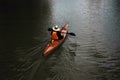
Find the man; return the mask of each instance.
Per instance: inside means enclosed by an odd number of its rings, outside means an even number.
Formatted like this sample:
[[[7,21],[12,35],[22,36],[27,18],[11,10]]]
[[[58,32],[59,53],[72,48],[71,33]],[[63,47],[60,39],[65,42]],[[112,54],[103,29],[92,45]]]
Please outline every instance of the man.
[[[59,40],[63,39],[63,35],[62,37],[61,34],[60,29],[57,25],[53,27],[51,33],[51,38],[52,38],[51,42],[52,44],[55,40]]]

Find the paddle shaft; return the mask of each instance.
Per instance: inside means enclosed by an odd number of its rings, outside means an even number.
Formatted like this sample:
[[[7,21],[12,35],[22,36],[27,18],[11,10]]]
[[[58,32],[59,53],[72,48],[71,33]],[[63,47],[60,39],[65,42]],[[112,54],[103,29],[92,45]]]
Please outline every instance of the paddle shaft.
[[[67,34],[74,36],[76,36],[76,34],[72,32],[67,32]],[[53,31],[53,29],[52,28],[48,28],[48,31]],[[63,31],[62,33],[64,33]]]

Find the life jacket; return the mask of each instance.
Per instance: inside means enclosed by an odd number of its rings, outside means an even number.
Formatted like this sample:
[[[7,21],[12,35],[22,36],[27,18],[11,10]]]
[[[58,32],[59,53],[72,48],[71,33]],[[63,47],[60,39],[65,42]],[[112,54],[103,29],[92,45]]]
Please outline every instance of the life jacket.
[[[59,39],[59,38],[56,31],[53,31],[51,35],[52,39],[55,39],[53,40],[57,39],[56,40]]]

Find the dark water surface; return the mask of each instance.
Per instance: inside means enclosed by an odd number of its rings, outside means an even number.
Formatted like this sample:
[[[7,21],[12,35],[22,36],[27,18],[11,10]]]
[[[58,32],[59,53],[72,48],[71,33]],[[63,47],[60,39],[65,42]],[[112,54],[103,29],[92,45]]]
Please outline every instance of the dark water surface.
[[[17,1],[11,0],[9,1],[1,1],[0,10],[0,80],[120,80],[120,15],[120,0],[35,0],[21,0]],[[74,37],[69,35],[63,45],[57,49],[54,53],[46,58],[42,58],[41,55],[45,46],[50,38],[48,30],[47,32],[48,27],[52,27],[55,25],[63,26],[67,22],[69,22],[69,32],[73,32],[78,36]]]

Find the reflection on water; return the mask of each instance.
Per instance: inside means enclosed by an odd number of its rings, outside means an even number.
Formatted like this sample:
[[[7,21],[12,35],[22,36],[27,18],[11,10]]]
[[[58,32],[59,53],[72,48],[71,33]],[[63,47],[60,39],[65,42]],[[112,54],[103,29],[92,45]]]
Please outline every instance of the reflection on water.
[[[120,63],[119,65],[120,58],[120,26],[120,19],[119,15],[120,11],[119,5],[120,1],[118,0],[75,0],[77,1],[71,0],[43,0],[39,1],[39,0],[35,1],[29,0],[31,1],[17,1],[15,4],[13,0],[6,5],[2,5],[0,17],[0,45],[0,63],[1,67],[0,68],[1,80],[120,80]],[[45,46],[50,38],[49,34],[50,34],[47,30],[48,27],[52,27],[53,25],[57,24],[62,27],[66,22],[69,22],[69,32],[73,32],[77,35],[76,37],[68,35],[66,40],[63,45],[58,48],[55,52],[46,58],[43,58],[41,55]]]

